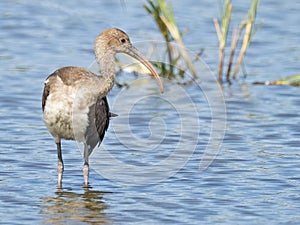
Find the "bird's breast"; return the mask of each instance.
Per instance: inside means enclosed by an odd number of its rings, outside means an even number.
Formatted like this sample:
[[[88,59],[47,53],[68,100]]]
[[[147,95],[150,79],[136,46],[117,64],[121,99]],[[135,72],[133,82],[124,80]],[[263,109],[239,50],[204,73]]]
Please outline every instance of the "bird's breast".
[[[54,138],[61,138],[69,140],[75,140],[84,141],[84,136],[86,129],[88,125],[88,112],[89,108],[87,102],[83,103],[84,99],[76,94],[77,92],[71,88],[67,87],[59,91],[55,91],[51,92],[47,98],[44,110],[44,120],[50,133],[51,133]]]

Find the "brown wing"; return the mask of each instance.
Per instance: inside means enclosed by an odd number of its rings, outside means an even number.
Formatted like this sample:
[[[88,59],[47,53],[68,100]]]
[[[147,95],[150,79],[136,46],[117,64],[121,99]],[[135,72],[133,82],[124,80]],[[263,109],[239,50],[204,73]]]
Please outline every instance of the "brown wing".
[[[44,111],[46,101],[50,91],[50,89],[49,85],[45,84],[42,97],[42,110]]]
[[[106,97],[102,97],[104,98],[99,98],[95,104],[90,107],[89,114],[88,113],[89,124],[86,131],[85,135],[86,139],[86,143],[89,147],[89,154],[90,154],[98,143],[100,145],[104,137],[106,131],[109,125],[109,119],[110,115],[108,103]]]
[[[42,98],[42,109],[44,113],[44,111],[45,106],[47,99],[48,95],[49,97],[50,91],[50,87],[49,78],[53,77],[54,75],[55,77],[55,73],[54,73],[50,75],[49,75],[46,80],[47,81],[49,82],[45,82],[44,87]]]

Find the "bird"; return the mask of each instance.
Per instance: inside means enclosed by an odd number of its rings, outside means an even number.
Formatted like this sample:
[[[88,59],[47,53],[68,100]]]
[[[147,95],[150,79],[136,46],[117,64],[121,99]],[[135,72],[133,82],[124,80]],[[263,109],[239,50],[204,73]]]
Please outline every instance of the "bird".
[[[58,161],[58,175],[57,182],[58,188],[62,188],[62,183],[64,168],[61,143],[62,139],[67,140],[75,140],[84,143],[84,155],[83,176],[84,180],[83,187],[89,187],[89,157],[97,144],[100,145],[108,128],[110,117],[115,116],[110,111],[106,95],[112,88],[114,84],[116,74],[115,67],[115,55],[118,53],[124,53],[134,58],[144,65],[149,70],[150,74],[157,80],[161,93],[163,93],[163,84],[158,74],[152,65],[146,58],[131,42],[127,34],[119,28],[109,28],[98,35],[94,43],[94,51],[100,74],[96,74],[85,68],[73,66],[68,66],[60,68],[55,71],[47,77],[44,83],[44,88],[42,96],[42,103],[43,119],[49,132],[52,136],[56,145]]]

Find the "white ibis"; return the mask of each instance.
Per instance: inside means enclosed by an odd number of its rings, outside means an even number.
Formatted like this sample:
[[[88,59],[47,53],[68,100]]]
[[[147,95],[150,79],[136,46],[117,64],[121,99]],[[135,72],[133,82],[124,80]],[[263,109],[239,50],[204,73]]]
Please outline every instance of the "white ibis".
[[[62,178],[64,167],[62,156],[61,139],[72,140],[77,140],[84,143],[84,164],[83,168],[84,186],[88,187],[89,165],[89,157],[96,145],[102,141],[109,124],[109,119],[111,115],[106,97],[107,93],[110,91],[114,84],[115,76],[115,53],[124,53],[138,60],[146,67],[147,67],[158,83],[163,93],[163,86],[159,76],[151,64],[131,43],[127,34],[116,28],[111,28],[101,33],[95,40],[94,50],[98,64],[100,68],[100,77],[87,69],[78,67],[64,67],[57,70],[46,79],[43,94],[42,100],[43,118],[49,131],[53,137],[57,146],[58,164],[58,187],[61,188],[62,184]]]

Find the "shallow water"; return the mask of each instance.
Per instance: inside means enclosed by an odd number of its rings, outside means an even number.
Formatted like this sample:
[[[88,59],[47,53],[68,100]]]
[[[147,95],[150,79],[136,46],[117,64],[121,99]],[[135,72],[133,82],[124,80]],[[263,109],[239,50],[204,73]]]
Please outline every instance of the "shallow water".
[[[164,95],[160,95],[155,82],[143,76],[135,81],[131,81],[129,89],[114,88],[109,95],[111,110],[120,116],[113,118],[104,141],[91,158],[90,189],[82,189],[82,158],[77,142],[63,141],[63,152],[65,167],[63,186],[61,190],[56,188],[57,171],[55,145],[42,120],[41,105],[41,95],[45,78],[58,67],[69,65],[88,67],[94,61],[93,42],[98,33],[110,26],[122,27],[131,37],[132,41],[159,40],[160,36],[155,25],[142,8],[142,4],[119,1],[100,3],[93,1],[30,1],[5,1],[0,1],[0,116],[1,120],[0,147],[0,224],[217,224],[298,224],[300,220],[300,166],[299,139],[300,133],[299,88],[284,86],[255,86],[250,83],[259,80],[274,80],[299,73],[300,50],[298,25],[300,4],[293,1],[262,1],[259,6],[258,20],[264,19],[264,25],[254,36],[245,60],[247,77],[220,91],[204,64],[198,64],[204,71],[201,83],[185,86],[164,81],[166,90]],[[185,35],[185,40],[191,51],[195,52],[204,47],[203,60],[209,65],[214,73],[217,63],[217,39],[211,18],[218,15],[218,4],[210,1],[202,1],[201,5],[193,0],[181,2],[173,1],[174,12],[180,27],[189,29],[189,33]],[[247,8],[243,1],[234,2],[234,21],[244,18]],[[224,122],[226,122],[225,136],[220,146],[223,134]],[[224,93],[224,98],[217,98]],[[203,165],[209,166],[205,171]]]

